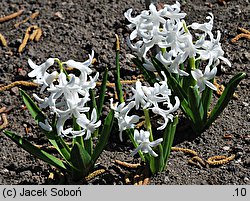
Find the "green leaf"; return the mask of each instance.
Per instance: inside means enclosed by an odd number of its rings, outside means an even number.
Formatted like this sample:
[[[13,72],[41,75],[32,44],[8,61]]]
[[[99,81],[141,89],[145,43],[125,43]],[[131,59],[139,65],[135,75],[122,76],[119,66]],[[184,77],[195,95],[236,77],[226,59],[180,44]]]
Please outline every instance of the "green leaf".
[[[158,150],[157,152],[158,156],[156,157],[150,156],[150,169],[152,174],[156,174],[155,173],[163,171],[165,168],[164,158],[163,149],[162,145],[158,145],[156,149]]]
[[[83,136],[78,136],[74,138],[73,137],[72,144],[75,144],[77,141],[84,149],[84,145]],[[76,121],[78,119],[73,116],[73,130],[76,131],[80,131],[81,129],[80,125],[78,125]]]
[[[56,130],[54,130],[51,132],[44,131],[44,132],[46,136],[49,140],[52,145],[54,146],[64,159],[68,161],[70,157],[68,144],[66,144],[62,138],[57,135]],[[42,122],[44,123],[46,118],[44,114],[42,112],[30,97],[29,95],[25,93],[21,88],[20,90],[20,94],[22,97],[24,102],[32,116],[36,121],[38,124],[38,122]],[[55,123],[55,118],[54,117],[53,128]]]
[[[154,72],[149,71],[143,66],[143,62],[137,58],[132,58],[133,63],[139,68],[143,75],[145,79],[148,83],[152,85],[157,82],[156,76],[155,76]]]
[[[97,105],[97,116],[99,120],[100,115],[101,115],[104,102],[106,87],[106,85],[108,77],[108,68],[106,68],[103,75],[103,78],[100,91],[99,96],[98,102]]]
[[[70,160],[73,166],[75,167],[76,171],[71,172],[73,173],[74,180],[75,179],[80,179],[87,175],[88,174],[91,167],[90,165],[91,163],[91,157],[85,149],[77,142],[75,142],[73,146],[70,155],[71,153],[71,160]]]
[[[204,125],[203,125],[202,121],[204,113],[203,107],[200,96],[198,90],[194,87],[190,86],[188,89],[188,102],[191,110],[192,110],[194,118],[194,130],[199,133],[202,129]]]
[[[88,138],[90,139],[84,140],[84,147],[89,154],[90,155],[94,154],[93,153],[93,138],[92,137]]]
[[[225,108],[228,104],[232,97],[237,87],[241,80],[245,78],[246,76],[246,74],[244,73],[240,73],[236,75],[235,75],[229,82],[227,86],[224,90],[221,96],[216,104],[210,114],[210,116],[206,124],[206,128],[208,128],[215,120]]]
[[[31,154],[47,163],[60,169],[66,171],[70,172],[70,167],[62,161],[50,154],[40,149],[32,144],[22,137],[15,134],[9,131],[4,131],[4,134],[8,137],[18,145],[25,150]]]
[[[99,111],[97,109],[96,99],[95,98],[95,93],[93,89],[91,89],[89,90],[90,96],[90,100],[91,98],[90,105],[91,111],[90,111],[91,113],[94,108],[97,110],[95,111]]]
[[[34,102],[30,97],[29,95],[25,93],[22,89],[19,89],[20,93],[20,94],[22,97],[24,102],[27,107],[27,108],[32,116],[36,121],[37,123],[39,122],[43,122],[44,124],[44,122],[46,118],[46,117]]]
[[[203,119],[203,121],[202,119],[204,126],[206,123],[207,119],[209,110],[212,97],[213,90],[211,89],[212,88],[206,87],[204,91],[203,90],[201,99],[202,103],[204,112]]]
[[[104,121],[104,124],[101,132],[100,137],[96,146],[93,152],[92,158],[92,162],[95,163],[99,156],[102,152],[108,141],[109,136],[112,130],[114,118],[114,110],[111,110],[107,116]]]
[[[163,140],[162,144],[163,150],[163,154],[165,166],[166,166],[168,159],[170,155],[170,153],[174,139],[175,134],[177,125],[178,123],[178,116],[175,116],[174,120],[173,121],[173,122],[168,123],[167,126],[164,131],[163,136]]]

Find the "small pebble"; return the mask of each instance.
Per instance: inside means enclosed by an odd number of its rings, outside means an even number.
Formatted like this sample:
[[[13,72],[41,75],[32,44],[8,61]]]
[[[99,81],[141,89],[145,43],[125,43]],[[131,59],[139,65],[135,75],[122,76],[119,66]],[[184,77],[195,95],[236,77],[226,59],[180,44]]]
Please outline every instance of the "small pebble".
[[[12,92],[16,95],[20,94],[19,93],[19,88],[17,87],[13,87],[12,89],[11,87],[11,92]]]
[[[5,173],[9,173],[9,170],[5,168],[4,168],[2,172]]]
[[[249,105],[249,103],[243,101],[243,103],[242,101],[243,106],[248,107]]]
[[[226,151],[230,150],[230,147],[228,146],[224,146],[222,149]]]
[[[244,182],[248,182],[249,180],[249,178],[248,177],[244,177],[243,181],[244,179]]]
[[[250,157],[248,158],[244,161],[244,165],[248,167],[250,167]]]

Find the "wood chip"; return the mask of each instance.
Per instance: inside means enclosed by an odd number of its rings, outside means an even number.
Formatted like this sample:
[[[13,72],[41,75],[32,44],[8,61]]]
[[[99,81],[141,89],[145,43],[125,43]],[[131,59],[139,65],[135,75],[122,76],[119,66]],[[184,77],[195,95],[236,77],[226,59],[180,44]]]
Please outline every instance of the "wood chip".
[[[35,41],[38,42],[40,39],[42,35],[42,30],[43,29],[39,28],[37,29],[37,33],[35,37]]]
[[[7,47],[7,42],[4,36],[0,33],[0,40],[3,46],[6,47]]]

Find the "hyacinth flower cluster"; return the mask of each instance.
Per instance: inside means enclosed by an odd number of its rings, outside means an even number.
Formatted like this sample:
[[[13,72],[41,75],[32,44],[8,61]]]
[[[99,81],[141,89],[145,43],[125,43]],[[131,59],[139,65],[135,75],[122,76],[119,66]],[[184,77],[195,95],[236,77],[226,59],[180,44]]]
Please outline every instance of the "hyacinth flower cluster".
[[[150,167],[151,173],[156,173],[165,169],[174,137],[176,126],[178,122],[178,117],[174,115],[180,105],[179,99],[176,95],[172,101],[171,91],[168,87],[167,83],[167,79],[163,71],[162,73],[164,80],[158,82],[151,86],[142,85],[141,80],[136,81],[135,88],[131,88],[133,96],[124,102],[114,104],[111,98],[111,109],[115,111],[115,117],[118,123],[120,140],[123,141],[123,133],[125,132],[129,136],[135,147],[131,154],[133,156],[138,153],[139,153],[143,161]],[[155,121],[159,125],[155,128],[152,128],[151,121]],[[136,126],[143,124],[144,128],[140,129]],[[163,136],[156,139],[155,141],[155,136]],[[156,115],[155,119],[151,118]],[[138,116],[143,113],[144,115]],[[174,101],[174,104],[170,103]]]
[[[81,62],[70,60],[63,62],[56,58],[50,58],[40,65],[37,65],[29,59],[28,64],[33,70],[27,75],[35,80],[33,81],[41,86],[40,93],[42,95],[33,94],[33,96],[38,103],[38,107],[29,95],[22,90],[20,92],[23,99],[32,116],[43,130],[49,141],[55,148],[62,157],[58,158],[38,148],[23,138],[11,132],[6,131],[5,134],[26,150],[37,157],[50,164],[72,175],[73,179],[77,180],[82,179],[86,176],[93,170],[95,163],[105,146],[112,128],[114,114],[113,110],[104,118],[104,122],[101,122],[100,117],[101,117],[107,80],[108,70],[106,69],[104,73],[99,97],[96,101],[95,94],[96,83],[99,75],[98,71],[92,78],[93,71],[91,65],[94,55],[93,50],[87,61]],[[41,110],[46,109],[50,112],[47,116],[52,116],[50,120]],[[66,70],[69,67],[74,70],[68,74]],[[93,139],[98,142],[93,147]]]
[[[187,25],[184,19],[187,13],[181,12],[180,4],[177,0],[174,5],[164,5],[158,11],[154,4],[149,5],[149,10],[145,10],[136,16],[132,16],[133,9],[127,10],[124,14],[126,18],[130,23],[128,26],[132,31],[127,40],[128,45],[137,57],[132,60],[142,72],[147,80],[152,83],[157,82],[156,71],[160,75],[163,70],[168,79],[168,83],[174,94],[179,97],[181,104],[181,109],[189,120],[194,131],[198,133],[209,127],[212,123],[219,115],[227,105],[240,81],[245,77],[246,73],[240,73],[231,79],[219,100],[212,110],[210,107],[212,96],[212,91],[218,90],[213,83],[217,72],[218,65],[226,64],[231,68],[231,64],[228,59],[224,57],[224,52],[220,44],[221,35],[220,31],[213,33],[214,16],[210,12],[205,23],[199,23],[195,22],[189,25]]]

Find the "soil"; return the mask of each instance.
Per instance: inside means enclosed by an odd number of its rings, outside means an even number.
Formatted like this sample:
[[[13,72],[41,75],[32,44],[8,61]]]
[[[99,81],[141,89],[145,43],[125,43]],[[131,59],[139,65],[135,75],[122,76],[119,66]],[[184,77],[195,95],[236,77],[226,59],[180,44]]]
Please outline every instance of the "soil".
[[[105,0],[101,1],[93,0],[71,0],[65,1],[45,0],[2,0],[0,4],[0,16],[8,15],[21,9],[25,9],[22,15],[11,20],[0,24],[0,31],[5,37],[8,43],[8,47],[0,46],[0,84],[6,85],[18,80],[31,81],[27,74],[30,70],[27,64],[28,57],[38,64],[43,62],[50,57],[57,57],[64,61],[71,59],[83,62],[92,48],[95,52],[95,57],[97,61],[93,68],[101,73],[106,66],[110,66],[109,79],[110,83],[114,81],[115,57],[114,45],[115,41],[115,33],[119,35],[121,42],[121,79],[132,79],[132,75],[141,74],[133,66],[129,58],[130,50],[126,47],[125,39],[129,32],[126,26],[127,22],[123,14],[128,8],[133,8],[135,14],[145,9],[144,1],[135,0]],[[185,0],[181,1],[182,10],[187,12],[187,22],[203,22],[210,11],[214,14],[214,30],[220,30],[222,34],[221,42],[226,56],[232,63],[232,67],[228,67],[218,76],[217,81],[221,84],[226,84],[232,76],[242,71],[247,73],[247,78],[242,81],[236,92],[239,98],[231,100],[228,106],[211,127],[200,135],[196,136],[188,129],[178,128],[173,146],[187,148],[197,151],[199,156],[205,160],[212,156],[236,154],[236,158],[228,163],[218,166],[200,167],[188,164],[190,156],[181,152],[171,152],[170,157],[166,171],[155,175],[150,178],[150,184],[176,184],[180,185],[191,184],[220,184],[250,184],[250,112],[249,107],[250,101],[249,94],[250,82],[248,78],[250,71],[250,39],[243,38],[232,44],[231,39],[238,34],[238,26],[250,30],[250,5],[249,0],[228,0],[223,4],[219,4],[217,0]],[[10,140],[0,130],[0,184],[55,184],[59,182],[48,179],[50,172],[54,172],[53,168],[24,151]],[[18,91],[18,86],[0,93],[0,107],[11,108],[7,116],[9,124],[7,130],[13,131],[25,137],[35,144],[44,145],[48,142],[24,106]],[[117,133],[112,133],[109,143],[98,161],[99,166],[106,169],[105,173],[90,180],[87,184],[125,184],[124,174],[135,170],[120,167],[113,162],[117,159],[131,163],[139,162],[139,158],[133,159],[129,154],[132,147],[129,141],[120,143]],[[42,28],[43,34],[39,42],[29,42],[22,53],[16,53],[27,28],[32,25],[37,25]],[[40,11],[38,17],[28,21],[15,28],[14,24],[23,20],[36,11]],[[21,87],[30,95],[40,89]],[[160,2],[171,4],[176,1],[162,1]],[[114,92],[113,88],[108,88],[110,94]],[[68,180],[66,184],[74,184],[73,181]],[[215,99],[219,98],[214,94]],[[229,138],[224,137],[229,134]]]

